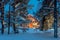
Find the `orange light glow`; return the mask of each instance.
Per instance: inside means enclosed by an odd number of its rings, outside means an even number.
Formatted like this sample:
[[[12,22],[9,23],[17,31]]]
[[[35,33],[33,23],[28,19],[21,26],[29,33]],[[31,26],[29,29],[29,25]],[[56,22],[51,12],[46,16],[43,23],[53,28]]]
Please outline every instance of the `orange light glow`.
[[[39,26],[38,22],[33,22],[29,23],[29,28],[38,28]]]
[[[31,23],[29,23],[29,28],[33,28],[33,24]]]
[[[27,17],[28,20],[32,20],[31,21],[28,25],[29,28],[38,28],[39,25],[37,19],[36,20],[33,16],[29,15]]]

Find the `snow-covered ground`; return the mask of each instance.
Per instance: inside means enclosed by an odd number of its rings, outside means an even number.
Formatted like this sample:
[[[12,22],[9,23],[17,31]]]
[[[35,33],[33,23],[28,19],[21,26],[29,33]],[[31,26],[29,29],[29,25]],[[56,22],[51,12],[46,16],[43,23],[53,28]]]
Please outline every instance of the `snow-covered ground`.
[[[29,29],[29,31],[23,33],[20,29],[21,32],[17,34],[14,34],[12,31],[9,35],[5,32],[6,33],[2,35],[0,32],[0,40],[60,40],[60,37],[56,38],[54,38],[54,36],[53,29],[46,31],[38,31],[40,30],[35,31],[34,29]]]
[[[18,34],[9,34],[11,35],[6,34],[2,35],[0,33],[0,40],[60,40],[60,38],[54,38],[52,33],[20,33]]]
[[[50,29],[46,31],[41,31],[33,29],[30,29],[25,32],[21,32],[23,31],[19,29],[20,32],[18,34],[14,34],[12,29],[12,27],[10,31],[11,31],[9,35],[7,33],[7,29],[6,27],[5,32],[3,35],[0,33],[0,40],[60,40],[60,28],[58,31],[58,35],[59,37],[58,38],[54,38],[54,29]],[[1,24],[0,27],[1,29]]]

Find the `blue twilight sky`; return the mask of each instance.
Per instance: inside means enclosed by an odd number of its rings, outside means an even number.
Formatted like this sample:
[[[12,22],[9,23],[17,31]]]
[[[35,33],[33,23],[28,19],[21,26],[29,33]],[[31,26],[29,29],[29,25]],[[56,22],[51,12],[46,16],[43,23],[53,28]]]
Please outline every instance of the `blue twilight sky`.
[[[33,5],[32,9],[27,8],[29,9],[27,9],[29,14],[33,15],[41,8],[42,4],[42,1],[44,0],[37,1],[39,0],[30,0],[28,4],[29,5]],[[9,3],[5,5],[5,10],[4,8],[6,14],[7,11],[9,11]],[[11,6],[11,11],[13,9]]]
[[[34,15],[42,6],[42,4],[43,0],[37,1],[39,0],[29,0],[31,1],[27,4],[29,5],[33,5],[32,9],[28,9],[28,13]]]

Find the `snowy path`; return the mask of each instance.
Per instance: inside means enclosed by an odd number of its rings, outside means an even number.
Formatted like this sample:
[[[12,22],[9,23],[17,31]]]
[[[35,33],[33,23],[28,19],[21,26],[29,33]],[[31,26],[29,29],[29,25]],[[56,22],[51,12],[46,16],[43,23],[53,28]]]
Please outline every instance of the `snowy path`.
[[[45,31],[41,31],[37,30],[37,32],[32,29],[30,29],[30,30],[25,33],[24,34],[21,30],[19,34],[14,34],[12,31],[12,33],[8,35],[6,31],[5,34],[2,35],[0,32],[0,40],[60,40],[60,37],[56,38],[58,39],[54,38],[54,31],[52,30]],[[59,31],[60,31],[60,30],[59,29]],[[59,34],[60,36],[60,33]]]
[[[0,34],[0,40],[60,40],[60,37],[56,38],[55,39],[52,31],[41,32],[43,31],[38,32],[40,31],[34,32],[33,29],[29,29],[31,30],[23,33],[23,32],[18,33],[20,34],[16,34],[12,33],[8,35],[7,33],[3,34],[4,35]],[[31,31],[31,32],[30,33],[30,31]]]
[[[1,35],[0,33],[0,40],[60,40],[60,38],[57,38],[57,39],[53,37],[54,36],[50,33],[22,33],[18,34],[14,34],[6,35],[8,34]]]

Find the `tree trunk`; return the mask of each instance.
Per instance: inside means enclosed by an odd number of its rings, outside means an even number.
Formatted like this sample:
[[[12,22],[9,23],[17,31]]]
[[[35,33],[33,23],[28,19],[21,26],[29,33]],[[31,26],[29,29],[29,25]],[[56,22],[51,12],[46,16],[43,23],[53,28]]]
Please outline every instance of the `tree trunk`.
[[[1,20],[2,28],[1,32],[3,35],[4,31],[4,22],[3,24],[4,18],[4,8],[5,7],[1,7]],[[2,5],[4,6],[4,3],[2,1]]]

